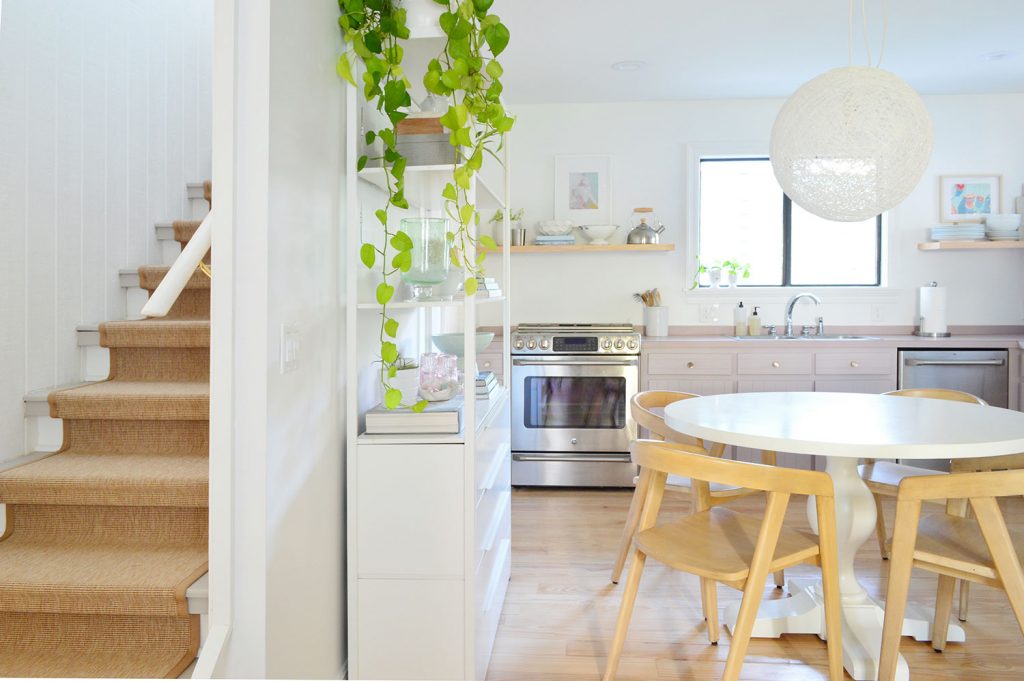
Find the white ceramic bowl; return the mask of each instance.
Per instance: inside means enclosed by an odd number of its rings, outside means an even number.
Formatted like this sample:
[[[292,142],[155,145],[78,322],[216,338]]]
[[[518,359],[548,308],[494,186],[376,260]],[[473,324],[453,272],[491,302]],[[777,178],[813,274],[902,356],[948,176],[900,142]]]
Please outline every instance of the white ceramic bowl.
[[[1021,224],[1021,214],[995,214],[987,217],[985,223],[990,228],[1000,230],[1011,230],[1019,228]]]
[[[580,230],[586,234],[592,245],[608,245],[607,239],[620,227],[616,225],[588,225],[586,226],[580,226]]]
[[[537,223],[537,229],[540,234],[547,236],[559,236],[569,234],[572,230],[574,225],[572,221],[568,220],[546,220]]]
[[[464,343],[463,332],[456,333],[436,334],[432,336],[433,343],[441,352],[454,355],[461,358],[464,353]],[[479,353],[489,345],[496,335],[492,332],[476,332],[476,352]]]

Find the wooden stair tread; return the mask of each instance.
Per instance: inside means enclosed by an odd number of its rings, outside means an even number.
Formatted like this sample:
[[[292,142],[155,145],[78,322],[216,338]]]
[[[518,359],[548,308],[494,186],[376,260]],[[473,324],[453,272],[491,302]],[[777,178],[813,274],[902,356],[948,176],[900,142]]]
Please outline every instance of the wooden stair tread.
[[[51,418],[109,419],[115,416],[123,420],[149,419],[158,420],[206,420],[209,416],[209,382],[190,382],[124,381],[112,380],[88,384],[84,386],[50,393],[48,398]]]
[[[107,322],[99,325],[100,345],[104,347],[150,347],[173,348],[210,348],[210,320],[156,319],[140,320]]]
[[[151,291],[155,290],[169,270],[170,266],[142,266],[138,268],[139,282],[139,287]],[[210,289],[211,278],[197,270],[192,275],[186,285],[184,290],[195,290]]]
[[[689,516],[670,523],[661,524],[637,534],[635,543],[647,555],[671,567],[724,582],[734,582],[745,579],[755,550],[761,525],[761,518],[740,513],[724,507],[714,507],[708,511]],[[817,537],[801,532],[782,528],[770,572],[801,562],[818,554]]]

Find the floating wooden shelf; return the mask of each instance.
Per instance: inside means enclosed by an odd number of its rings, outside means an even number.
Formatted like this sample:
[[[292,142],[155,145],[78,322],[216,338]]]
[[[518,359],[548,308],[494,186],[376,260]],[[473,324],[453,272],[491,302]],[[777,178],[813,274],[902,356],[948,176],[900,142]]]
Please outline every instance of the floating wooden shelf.
[[[521,246],[511,246],[511,253],[572,253],[595,252],[667,252],[675,250],[675,244],[619,244],[597,245],[590,244],[568,245],[553,245],[549,246],[532,244]],[[503,248],[499,246],[499,251]]]
[[[447,164],[435,165],[407,166],[405,173],[405,196],[412,206],[429,207],[435,204],[440,206],[442,201],[441,192],[445,184],[451,181],[454,166]],[[504,209],[504,199],[477,173],[474,177],[476,184],[478,204],[481,209]],[[359,179],[374,185],[387,192],[387,175],[383,167],[367,167],[358,172]]]
[[[940,241],[936,242],[922,242],[918,244],[918,249],[923,251],[934,250],[992,250],[1015,249],[1024,249],[1024,241]]]
[[[423,301],[394,301],[388,303],[388,309],[394,309],[434,308],[445,307],[455,307],[462,306],[464,302],[464,297],[458,297],[445,300]],[[478,305],[501,302],[505,301],[507,297],[503,296],[481,297],[473,296],[472,301]],[[378,310],[382,307],[379,303],[373,302],[358,303],[357,308],[361,310]]]

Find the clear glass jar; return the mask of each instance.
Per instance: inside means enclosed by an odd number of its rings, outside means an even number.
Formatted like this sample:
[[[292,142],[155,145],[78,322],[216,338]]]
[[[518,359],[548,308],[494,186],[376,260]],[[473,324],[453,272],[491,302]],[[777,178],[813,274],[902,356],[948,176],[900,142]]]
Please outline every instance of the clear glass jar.
[[[429,401],[444,401],[457,395],[460,388],[456,356],[442,353],[423,353],[420,358],[419,381],[419,397]]]
[[[413,243],[411,268],[406,272],[401,272],[401,277],[412,289],[414,297],[418,300],[430,300],[433,296],[433,287],[447,280],[450,265],[449,248],[446,237],[449,221],[443,218],[424,218],[405,218],[401,220],[400,230],[408,235]]]

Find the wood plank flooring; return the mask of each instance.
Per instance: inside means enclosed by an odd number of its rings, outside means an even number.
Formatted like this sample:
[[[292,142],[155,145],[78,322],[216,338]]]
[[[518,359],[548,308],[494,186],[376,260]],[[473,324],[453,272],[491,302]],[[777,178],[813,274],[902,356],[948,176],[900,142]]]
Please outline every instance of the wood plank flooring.
[[[601,678],[621,596],[621,587],[608,582],[615,550],[630,498],[629,491],[522,489],[513,492],[513,561],[511,581],[487,677],[488,681],[564,681]],[[721,679],[730,639],[724,628],[719,646],[708,646],[700,607],[698,579],[648,561],[619,671],[619,681],[667,679],[707,681]],[[903,637],[900,650],[909,663],[912,679],[992,681],[1024,678],[1024,638],[1000,591],[972,584],[966,644],[949,643],[944,653],[935,653],[929,645]],[[791,681],[827,678],[826,645],[813,635],[787,635],[777,639],[752,639],[741,679]],[[873,534],[857,555],[857,569],[861,582],[873,596],[884,598],[887,563],[880,560]],[[932,607],[937,580],[936,576],[915,569],[909,601]],[[1002,504],[1012,536],[1024,542],[1024,500],[1016,498]],[[804,499],[796,498],[787,512],[787,526],[807,528]],[[688,504],[682,495],[669,492],[662,513],[685,513]],[[741,593],[719,586],[719,606],[738,601]],[[763,501],[753,497],[732,506],[752,512],[763,510]],[[813,567],[787,569],[787,577],[815,575]],[[783,597],[785,592],[766,586],[766,598]],[[887,520],[891,529],[894,507],[887,499]],[[941,512],[941,506],[926,505],[925,512]]]

